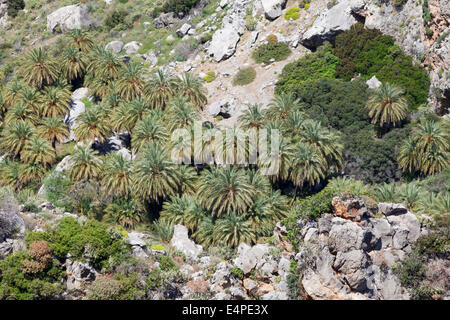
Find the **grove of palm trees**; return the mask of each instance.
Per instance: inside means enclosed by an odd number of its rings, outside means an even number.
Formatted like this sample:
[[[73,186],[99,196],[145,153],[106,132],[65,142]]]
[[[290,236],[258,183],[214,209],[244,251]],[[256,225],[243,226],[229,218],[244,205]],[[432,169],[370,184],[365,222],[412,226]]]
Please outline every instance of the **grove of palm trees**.
[[[101,26],[62,31],[52,43],[30,46],[0,61],[0,213],[12,211],[24,220],[23,249],[11,249],[3,257],[0,243],[0,299],[161,299],[182,299],[183,293],[167,294],[187,283],[208,287],[185,295],[186,299],[220,299],[212,285],[219,263],[229,264],[230,287],[244,287],[245,296],[221,289],[224,299],[302,299],[331,298],[308,290],[308,261],[303,254],[314,256],[313,240],[328,239],[337,227],[323,228],[325,218],[334,215],[329,225],[351,223],[353,228],[369,229],[381,242],[354,249],[375,262],[370,250],[388,250],[396,259],[389,272],[409,299],[448,299],[450,130],[447,112],[435,112],[431,104],[428,69],[403,52],[392,37],[358,23],[298,58],[268,56],[266,69],[275,63],[284,66],[276,76],[271,98],[243,103],[232,116],[210,115],[210,107],[218,95],[231,97],[235,93],[220,89],[228,79],[224,77],[209,82],[194,68],[183,68],[189,63],[221,65],[208,57],[206,44],[188,34],[180,37],[173,25],[152,32],[174,32],[177,42],[197,41],[199,59],[192,55],[169,63],[183,66],[177,69],[167,63],[166,40],[158,42],[160,60],[151,66],[135,53],[115,52],[98,39],[124,32],[137,33],[139,23],[149,16],[148,25],[171,10],[178,13],[179,27],[199,15],[206,21],[214,11],[218,17],[234,10],[234,0],[222,8],[217,1],[159,1],[158,5],[129,1],[152,9],[114,31]],[[258,43],[251,46],[238,45],[237,57],[246,56],[259,73],[259,64],[252,60],[253,46],[264,45],[273,24],[287,31],[274,40],[285,44],[296,20],[283,17],[286,9],[310,10],[308,5],[327,6],[310,0],[307,7],[291,0],[279,7],[282,15],[271,21],[256,13],[256,4],[248,7],[245,19],[260,21]],[[280,137],[276,159],[260,151],[256,163],[225,164],[217,159],[236,158],[240,143],[248,157],[251,149],[240,130],[253,130],[256,134],[278,132]],[[249,269],[239,262],[243,249],[270,246],[265,253],[277,267],[278,272],[261,263]],[[68,258],[96,270],[95,278],[69,288]],[[411,240],[413,233],[384,211],[381,203],[397,205],[416,220],[420,235]],[[386,299],[401,297],[366,292],[364,287],[345,277],[346,295],[336,294],[339,299],[367,298]],[[191,153],[183,164],[174,163],[172,156],[180,145],[174,137],[180,131],[189,133]],[[174,242],[180,225],[185,229],[194,249],[184,252]],[[233,142],[213,151],[213,159],[195,154],[213,150],[219,134],[232,134]],[[219,259],[203,269],[203,276],[194,278],[182,268],[197,268],[205,256]],[[135,14],[126,1],[113,1],[107,12],[122,11]],[[427,270],[430,260],[438,270],[447,270],[443,280],[432,280]],[[202,131],[201,150],[193,150],[196,126]],[[393,232],[376,233],[383,218]],[[75,102],[74,92],[83,89],[89,93]],[[95,12],[98,1],[83,1]],[[405,244],[399,245],[400,229],[406,236]],[[379,82],[375,87],[365,83],[374,77]],[[346,274],[336,261],[333,271]],[[275,160],[277,171],[265,174]],[[75,114],[77,103],[83,105],[83,111]],[[287,259],[286,274],[279,266]],[[382,243],[388,237],[395,239],[386,246]],[[249,281],[257,282],[255,289],[249,289]],[[278,289],[278,283],[285,283],[287,289]],[[255,32],[248,25],[245,34]],[[258,289],[267,284],[272,290]],[[292,55],[300,49],[291,46]],[[199,244],[202,249],[192,257]]]

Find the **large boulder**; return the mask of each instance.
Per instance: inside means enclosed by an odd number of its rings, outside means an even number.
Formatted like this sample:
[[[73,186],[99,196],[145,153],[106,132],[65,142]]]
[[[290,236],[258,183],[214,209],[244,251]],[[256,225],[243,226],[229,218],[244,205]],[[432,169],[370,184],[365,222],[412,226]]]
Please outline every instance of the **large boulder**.
[[[178,20],[174,17],[174,13],[172,12],[164,14],[163,14],[157,18],[153,21],[153,25],[154,27],[159,29],[162,28],[169,28],[173,26],[177,21]]]
[[[67,283],[66,283],[68,291],[78,290],[82,289],[83,283],[90,282],[94,281],[96,279],[97,273],[94,268],[85,263],[78,261],[72,261],[68,259],[66,261]]]
[[[1,208],[0,209],[0,242],[3,242],[5,239],[14,237],[19,238],[25,236],[25,225],[24,221],[17,213],[17,206],[13,205],[7,205]]]
[[[191,31],[192,26],[190,24],[186,23],[185,23],[176,31],[177,35],[179,35],[181,37],[185,36],[189,31],[190,29]]]
[[[171,240],[171,245],[186,255],[186,257],[191,259],[196,260],[203,249],[201,245],[196,245],[193,241],[189,239],[188,235],[188,231],[186,227],[182,225],[175,225],[174,230],[173,236]]]
[[[273,20],[279,17],[282,13],[282,9],[285,7],[287,0],[261,0],[261,3],[264,10],[265,15],[267,19]]]
[[[88,9],[86,5],[78,4],[63,7],[53,12],[47,16],[47,30],[53,34],[59,26],[60,31],[64,32],[75,29],[87,28],[93,25],[93,21]]]
[[[216,62],[219,62],[232,56],[235,52],[237,44],[240,40],[240,36],[237,30],[235,30],[230,24],[228,26],[215,32],[213,35],[211,43],[208,49],[208,53],[213,57]]]
[[[266,244],[258,244],[252,247],[251,247],[243,243],[238,246],[238,256],[233,261],[234,265],[239,268],[243,270],[244,274],[248,274],[255,268],[258,266],[262,268],[262,267],[266,265],[267,260],[267,256],[269,252],[269,246]],[[270,270],[266,270],[266,274],[267,273],[270,272]],[[267,265],[266,268],[270,267],[270,265]]]
[[[354,15],[362,9],[365,4],[363,0],[343,0],[328,10],[323,13],[316,19],[311,28],[308,29],[303,35],[300,42],[305,46],[311,48],[315,48],[321,45],[325,41],[333,41],[336,35],[346,30],[349,30],[351,26],[358,22]]]
[[[8,18],[7,11],[8,5],[7,0],[0,0],[0,27],[5,27],[7,23]]]
[[[367,208],[363,200],[359,199],[340,197],[334,197],[332,200],[332,206],[336,216],[351,220],[357,222],[358,222],[365,218],[368,218],[371,214]]]
[[[245,30],[245,22],[246,8],[253,4],[253,0],[243,0],[239,1],[235,1],[232,7],[228,10],[226,15],[223,19],[221,28],[214,33],[207,53],[217,62],[219,62],[230,57],[235,53],[237,44]]]
[[[135,41],[131,41],[123,46],[123,50],[125,50],[128,55],[133,54],[134,54],[142,47],[142,43]]]
[[[123,50],[122,49],[124,45],[122,41],[118,41],[116,40],[108,43],[105,47],[106,50],[109,50],[115,53],[118,53]]]

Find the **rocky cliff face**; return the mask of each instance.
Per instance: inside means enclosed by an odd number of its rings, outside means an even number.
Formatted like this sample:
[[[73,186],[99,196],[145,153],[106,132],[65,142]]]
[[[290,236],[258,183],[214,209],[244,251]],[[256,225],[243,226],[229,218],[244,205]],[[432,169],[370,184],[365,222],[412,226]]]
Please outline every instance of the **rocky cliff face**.
[[[298,249],[294,250],[288,240],[286,227],[279,224],[275,229],[271,242],[251,246],[244,244],[239,245],[235,257],[226,261],[189,239],[187,229],[181,225],[176,225],[171,244],[172,248],[185,255],[185,260],[179,263],[180,279],[167,286],[155,289],[148,294],[154,299],[196,299],[200,296],[210,299],[287,299],[291,298],[318,299],[410,299],[409,292],[402,286],[392,268],[410,253],[413,245],[421,235],[426,235],[429,231],[422,226],[417,217],[400,204],[380,203],[376,209],[369,209],[362,199],[350,197],[335,197],[332,202],[333,212],[324,215],[316,221],[298,220],[296,226],[298,230]],[[73,261],[69,257],[62,266],[67,272],[63,297],[67,299],[78,299],[89,293],[91,283],[97,278],[101,279],[101,273],[85,262]],[[167,255],[167,249],[149,245],[149,235],[137,232],[129,232],[127,238],[132,255],[148,268],[160,268],[161,257]],[[21,249],[17,239],[8,239],[0,243],[0,258]],[[5,234],[10,232],[4,221],[2,212],[1,233]],[[42,205],[45,211],[54,212],[52,204],[47,203]],[[70,214],[56,215],[55,220]],[[300,292],[292,293],[296,286]],[[23,230],[19,238],[23,237]]]
[[[381,3],[375,0],[341,0],[334,6],[321,14],[310,28],[303,34],[301,42],[306,46],[314,48],[326,41],[332,41],[337,34],[348,29],[358,21],[364,23],[367,28],[375,28],[388,35],[393,37],[406,54],[411,55],[425,67],[429,67],[429,72],[431,80],[430,98],[435,112],[442,114],[448,113],[449,109],[450,86],[449,73],[450,62],[449,41],[450,30],[449,25],[450,21],[449,10],[450,5],[448,0],[429,1],[427,8],[421,0],[409,0],[402,6],[395,6],[389,2]],[[430,21],[425,24],[427,12],[429,9]]]

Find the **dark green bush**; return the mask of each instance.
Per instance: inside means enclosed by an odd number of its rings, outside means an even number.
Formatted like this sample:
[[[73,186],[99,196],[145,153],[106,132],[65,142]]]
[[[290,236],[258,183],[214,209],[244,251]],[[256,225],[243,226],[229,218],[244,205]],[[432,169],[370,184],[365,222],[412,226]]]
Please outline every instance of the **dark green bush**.
[[[121,10],[115,10],[108,15],[104,22],[105,27],[109,30],[113,29],[114,28],[119,25],[121,25],[125,28],[127,28],[126,22],[126,18],[128,15],[127,11]]]
[[[369,78],[375,75],[380,81],[394,84],[403,88],[411,109],[414,109],[427,101],[428,94],[430,83],[429,78],[426,72],[413,64],[412,58],[405,55],[399,47],[395,45],[394,40],[388,36],[375,29],[366,29],[362,24],[358,23],[353,26],[349,30],[342,33],[337,36],[335,41],[334,54],[340,59],[336,69],[336,77],[348,80],[359,74],[365,78]]]
[[[7,0],[6,2],[8,7],[7,9],[7,13],[9,17],[15,18],[20,10],[23,10],[25,7],[25,1],[23,0]]]
[[[284,42],[277,42],[275,43],[270,43],[264,44],[258,47],[253,53],[253,59],[258,63],[270,64],[272,58],[276,61],[281,61],[286,59],[291,53],[291,51],[288,44]]]
[[[58,297],[62,292],[62,285],[59,283],[64,273],[57,267],[57,263],[51,259],[41,268],[26,268],[26,262],[33,260],[33,257],[27,252],[20,252],[8,256],[3,260],[0,261],[0,300],[31,300],[54,299]]]
[[[47,232],[33,232],[28,234],[25,241],[28,243],[35,241],[44,240],[48,242],[56,257],[63,261],[69,253],[73,259],[84,261],[88,260],[96,268],[100,270],[103,267],[107,267],[107,263],[110,258],[118,260],[127,252],[126,246],[118,232],[104,224],[94,220],[89,220],[82,224],[72,217],[65,217],[58,221],[55,227]]]
[[[233,80],[233,85],[239,85],[241,86],[246,85],[254,81],[254,80],[256,76],[256,72],[254,68],[253,67],[250,67],[239,70],[239,71],[235,76]]]
[[[381,183],[401,179],[401,173],[397,165],[397,150],[398,146],[408,134],[408,130],[393,129],[381,139],[375,139],[375,131],[370,121],[365,105],[368,98],[367,88],[365,82],[360,80],[345,82],[334,79],[323,79],[316,81],[307,81],[296,83],[295,81],[280,83],[277,87],[277,92],[291,92],[303,103],[305,112],[313,119],[321,122],[325,126],[341,131],[344,144],[344,165],[346,174],[369,183]]]
[[[197,4],[198,0],[166,0],[166,1],[163,5],[159,10],[166,13],[171,12],[173,12],[177,14],[182,13],[186,14],[187,13]]]
[[[173,260],[169,257],[165,255],[161,257],[159,261],[161,271],[165,271],[173,270],[177,269],[177,266]]]
[[[322,78],[335,78],[336,68],[339,59],[333,55],[331,44],[327,43],[317,49],[317,51],[302,58],[294,62],[288,64],[284,67],[279,80],[276,86],[276,93],[295,91],[299,89],[304,81],[311,80],[316,80]]]

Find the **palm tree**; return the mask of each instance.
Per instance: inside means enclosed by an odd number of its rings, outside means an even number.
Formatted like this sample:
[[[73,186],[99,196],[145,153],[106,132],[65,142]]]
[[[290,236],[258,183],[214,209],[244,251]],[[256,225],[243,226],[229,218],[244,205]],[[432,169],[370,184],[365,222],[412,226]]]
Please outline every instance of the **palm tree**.
[[[26,105],[29,110],[36,114],[38,114],[39,110],[38,104],[40,99],[39,91],[32,87],[27,86],[23,86],[19,92],[18,95],[18,101],[23,104]]]
[[[102,164],[101,166],[101,161],[97,156],[97,152],[91,149],[89,145],[85,146],[76,146],[70,158],[73,163],[69,170],[69,175],[72,181],[84,180],[87,181],[91,179],[95,179],[100,175]]]
[[[315,147],[328,167],[333,167],[338,168],[341,166],[343,159],[343,146],[340,142],[340,137],[329,129],[323,128],[319,122],[312,120],[307,120],[303,122],[300,133],[300,140],[311,145]]]
[[[103,111],[100,107],[96,106],[90,108],[85,112],[81,114],[77,120],[77,126],[75,129],[75,134],[77,141],[84,141],[91,140],[93,144],[96,140],[102,142],[110,135],[111,129],[107,117],[107,113]]]
[[[260,235],[262,231],[272,224],[272,220],[270,209],[270,205],[267,197],[261,197],[263,196],[255,198],[252,206],[246,211],[245,216],[245,220],[249,222],[253,231],[255,235]]]
[[[223,218],[216,221],[214,226],[213,237],[215,242],[219,243],[233,247],[237,247],[241,243],[246,243],[251,244],[256,241],[256,236],[253,230],[249,221],[246,221],[244,217],[231,212],[230,214]]]
[[[160,214],[160,219],[167,221],[174,224],[179,224],[186,225],[185,220],[185,215],[192,205],[190,198],[186,197],[171,197],[169,201],[164,202],[162,210]]]
[[[134,199],[123,198],[119,198],[113,200],[105,209],[106,217],[104,218],[113,220],[113,222],[118,224],[125,228],[136,228],[137,224],[143,221],[143,206],[138,202]]]
[[[150,105],[154,108],[159,108],[164,109],[168,104],[170,99],[174,94],[175,90],[178,86],[178,82],[174,76],[168,72],[161,69],[159,69],[154,73],[153,73],[148,83],[146,88],[148,101]]]
[[[57,87],[52,86],[45,89],[40,99],[40,104],[39,106],[40,110],[40,114],[46,117],[50,116],[53,117],[64,117],[68,112],[71,94],[69,90],[65,88],[64,89]]]
[[[291,168],[291,173],[290,178],[296,187],[301,187],[305,184],[312,186],[318,183],[321,179],[325,177],[326,167],[325,169],[325,164],[318,151],[312,146],[308,144],[303,143],[299,143],[296,148],[294,152],[292,157]]]
[[[21,102],[17,102],[13,107],[9,109],[7,113],[6,112],[5,123],[7,123],[17,121],[28,121],[34,124],[36,124],[38,119],[37,115],[35,114],[33,109],[29,108],[28,106]]]
[[[256,195],[262,195],[266,196],[267,194],[271,189],[270,181],[269,180],[266,175],[262,174],[261,170],[257,170],[249,169],[251,170],[247,170],[247,173],[250,185],[252,185],[256,192]]]
[[[181,165],[179,166],[180,176],[180,180],[179,193],[182,194],[191,194],[195,193],[196,184],[198,179],[198,177],[197,173],[193,167],[186,165]]]
[[[380,202],[395,202],[398,200],[394,184],[390,184],[384,183],[385,184],[381,185],[375,187],[376,195],[376,199]]]
[[[257,192],[250,183],[249,179],[245,172],[234,167],[216,168],[213,167],[209,170],[205,171],[200,178],[197,194],[197,198],[201,206],[219,216],[223,214],[229,214],[233,211],[239,214],[244,213],[253,202],[253,197]]]
[[[206,91],[200,78],[188,72],[182,75],[179,85],[179,89],[182,95],[186,97],[191,104],[201,110],[204,105],[206,104],[207,100],[206,95]]]
[[[92,74],[94,73],[87,73],[85,77],[85,86],[89,87],[92,95],[102,100],[113,92],[114,88],[114,82],[108,78],[103,76],[97,75],[99,76]]]
[[[106,157],[103,163],[102,174],[102,183],[107,193],[116,196],[126,196],[130,195],[132,184],[131,177],[132,169],[132,165],[131,161],[126,158],[121,154],[117,153],[112,153]]]
[[[291,93],[283,93],[274,97],[269,105],[269,109],[267,110],[266,115],[270,120],[280,120],[282,121],[286,119],[291,112],[298,111],[301,107],[299,100],[295,98],[294,94],[290,92]]]
[[[267,150],[268,154],[260,153],[258,160],[258,167],[269,169],[274,165],[277,170],[275,174],[270,174],[272,181],[284,181],[288,180],[289,176],[290,168],[290,163],[294,150],[292,143],[287,139],[281,135],[279,143],[279,148],[278,153],[274,156],[277,157],[273,159],[270,154],[270,150]]]
[[[142,120],[138,121],[134,129],[131,141],[132,148],[136,153],[144,146],[149,142],[161,145],[168,140],[168,134],[165,128],[160,121],[156,120],[151,116],[145,116]]]
[[[35,48],[26,53],[20,64],[20,72],[27,84],[32,85],[40,89],[45,85],[53,83],[58,77],[58,66],[53,59],[49,57],[48,53],[45,49],[41,48]]]
[[[35,182],[39,183],[45,175],[46,171],[46,167],[40,164],[30,163],[24,163],[19,166],[19,178],[24,185],[28,184],[32,182]]]
[[[137,122],[143,118],[143,117],[150,109],[147,103],[142,100],[143,99],[138,98],[133,100],[129,102],[124,102],[120,103],[118,107],[114,111],[112,115],[112,122],[114,129],[120,131],[125,130],[131,133]]]
[[[214,224],[213,220],[211,216],[205,216],[198,226],[197,230],[193,234],[193,236],[196,240],[196,242],[200,243],[205,246],[212,245],[214,242],[214,235],[213,237],[214,229]],[[220,241],[222,239],[219,239],[219,243]]]
[[[403,90],[396,86],[388,83],[384,83],[378,88],[374,92],[369,99],[366,106],[369,111],[369,115],[372,119],[372,124],[379,124],[380,126],[394,124],[398,123],[405,119],[407,114],[408,106],[407,100],[403,97]]]
[[[14,161],[6,159],[0,163],[0,183],[3,185],[7,185],[11,187],[15,190],[20,190],[26,184],[24,180],[22,175],[25,164],[18,161]]]
[[[254,105],[249,104],[247,109],[243,112],[243,114],[239,116],[239,120],[240,124],[245,128],[243,129],[250,129],[254,128],[257,129],[261,129],[264,125],[265,110],[262,109],[262,105],[260,104],[252,104]]]
[[[160,220],[153,222],[152,227],[153,231],[150,236],[153,241],[161,243],[169,243],[173,237],[174,229],[173,223],[168,222],[164,220],[160,219]]]
[[[124,100],[130,101],[141,96],[144,92],[144,87],[145,83],[142,78],[143,72],[143,68],[141,64],[137,62],[130,62],[125,64],[122,70],[120,77],[117,82],[117,91]]]
[[[398,194],[399,198],[399,199],[403,204],[407,206],[408,209],[414,212],[415,212],[415,209],[418,205],[420,196],[423,192],[420,187],[413,183],[408,183],[410,184],[405,184],[401,186]]]
[[[67,126],[62,119],[53,117],[45,117],[41,123],[37,128],[38,135],[51,141],[53,149],[57,148],[56,147],[56,143],[62,141],[69,136],[69,131]]]
[[[270,190],[268,200],[270,208],[269,209],[274,220],[274,221],[278,221],[287,217],[288,212],[290,207],[289,208],[288,200],[286,196],[282,195],[280,190]]]
[[[71,40],[73,46],[78,50],[83,52],[87,52],[94,47],[94,43],[91,37],[87,31],[80,29],[73,29],[68,35]]]
[[[416,145],[416,141],[412,137],[408,137],[401,146],[399,155],[397,160],[400,168],[404,171],[408,171],[408,172],[412,173],[417,170],[419,161],[417,151]]]
[[[169,130],[173,131],[178,128],[187,128],[192,126],[196,120],[200,119],[198,112],[192,108],[191,104],[187,101],[185,97],[181,96],[176,96],[178,97],[174,97],[170,100],[168,118],[169,126]]]
[[[87,69],[95,78],[101,77],[106,81],[110,81],[118,79],[122,71],[122,61],[116,54],[109,50],[107,50],[102,46],[98,46],[91,51],[91,52]]]
[[[180,174],[175,164],[168,159],[167,152],[159,146],[152,142],[143,147],[134,163],[133,173],[132,175],[135,192],[145,200],[152,200],[157,202],[177,193],[180,183]]]
[[[11,106],[17,102],[24,87],[24,84],[16,78],[7,83],[7,84],[4,89],[2,94],[3,96],[4,102],[7,106]]]
[[[16,121],[8,124],[4,130],[2,134],[1,144],[3,149],[15,156],[19,155],[28,141],[34,136],[35,128],[30,122],[26,121]]]
[[[63,76],[70,81],[80,78],[83,76],[87,67],[87,64],[83,55],[78,49],[70,48],[66,48],[63,55],[61,64],[63,72]]]
[[[21,158],[23,162],[29,163],[37,165],[41,165],[45,167],[55,162],[56,157],[56,153],[54,149],[53,149],[48,141],[37,136],[33,136],[26,144],[23,151]]]
[[[294,111],[290,113],[289,113],[287,117],[283,122],[281,126],[282,130],[283,128],[283,133],[285,133],[294,139],[297,139],[301,132],[305,121],[305,116],[303,112],[298,111]]]
[[[433,174],[439,172],[448,167],[450,162],[449,141],[449,133],[443,129],[441,121],[436,121],[428,120],[418,126],[412,137],[408,139],[402,147],[398,160],[401,168],[408,171],[417,170],[424,174]]]

